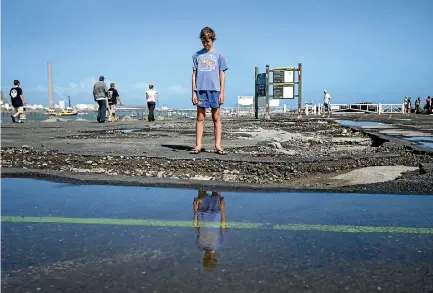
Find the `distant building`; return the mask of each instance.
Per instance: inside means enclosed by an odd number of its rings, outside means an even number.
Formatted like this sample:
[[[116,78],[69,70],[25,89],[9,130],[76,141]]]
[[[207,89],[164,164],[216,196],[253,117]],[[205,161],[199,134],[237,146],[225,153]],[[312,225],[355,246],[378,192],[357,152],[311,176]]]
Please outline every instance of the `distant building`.
[[[97,106],[96,104],[76,104],[75,107],[76,109],[83,110],[95,110]]]
[[[65,102],[66,101],[62,100],[60,101],[59,102],[59,108],[61,109],[65,109]]]

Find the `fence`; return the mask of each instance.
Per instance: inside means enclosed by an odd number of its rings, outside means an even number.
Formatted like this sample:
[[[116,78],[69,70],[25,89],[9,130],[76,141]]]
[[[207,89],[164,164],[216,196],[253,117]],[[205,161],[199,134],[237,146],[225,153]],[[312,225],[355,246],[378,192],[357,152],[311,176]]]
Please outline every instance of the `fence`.
[[[374,113],[380,114],[385,113],[404,113],[404,104],[383,104],[379,103],[377,104],[331,104],[331,112],[346,112],[353,111],[355,112]],[[315,104],[311,105],[305,105],[304,111],[306,115],[320,115],[323,111],[324,108],[323,104]]]

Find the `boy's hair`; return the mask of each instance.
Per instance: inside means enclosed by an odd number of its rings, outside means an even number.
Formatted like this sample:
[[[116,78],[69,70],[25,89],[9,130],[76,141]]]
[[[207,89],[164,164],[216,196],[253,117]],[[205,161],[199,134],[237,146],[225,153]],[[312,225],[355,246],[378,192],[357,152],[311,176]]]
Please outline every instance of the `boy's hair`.
[[[202,263],[204,268],[209,271],[213,270],[216,266],[216,262],[217,262],[215,254],[215,252],[211,250],[207,249],[204,252],[203,257],[203,261]]]
[[[110,87],[114,87],[115,85],[115,83],[113,81],[111,84],[110,82]]]
[[[13,82],[15,86],[16,86],[20,84],[19,80],[14,80],[14,82]]]
[[[149,87],[149,89],[153,89],[154,88],[153,84],[150,84]]]
[[[216,39],[216,35],[213,29],[209,27],[205,26],[200,32],[200,34],[199,38],[203,41],[208,41],[210,40],[215,41]]]

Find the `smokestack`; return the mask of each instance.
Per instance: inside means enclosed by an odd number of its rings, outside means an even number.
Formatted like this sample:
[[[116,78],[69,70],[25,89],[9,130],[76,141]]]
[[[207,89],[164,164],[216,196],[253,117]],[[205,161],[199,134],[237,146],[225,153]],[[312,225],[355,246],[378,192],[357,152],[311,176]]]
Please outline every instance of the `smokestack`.
[[[54,108],[54,97],[53,90],[52,71],[52,62],[50,61],[49,60],[47,64],[48,78],[48,107],[50,108]]]

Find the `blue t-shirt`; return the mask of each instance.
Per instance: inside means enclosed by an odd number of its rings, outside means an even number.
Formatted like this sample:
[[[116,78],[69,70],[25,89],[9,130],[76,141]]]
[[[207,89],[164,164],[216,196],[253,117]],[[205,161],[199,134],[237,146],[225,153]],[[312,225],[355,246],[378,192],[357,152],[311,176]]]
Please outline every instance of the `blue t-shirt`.
[[[228,69],[225,58],[221,53],[216,50],[209,51],[205,49],[202,49],[194,54],[192,57],[193,61],[193,68],[196,72],[196,91],[202,91],[206,90],[211,91],[220,91],[220,76],[219,78],[220,71],[224,71]]]
[[[12,87],[10,91],[10,96],[12,99],[12,106],[15,107],[19,107],[23,106],[23,102],[20,96],[23,94],[22,89],[19,87]]]

